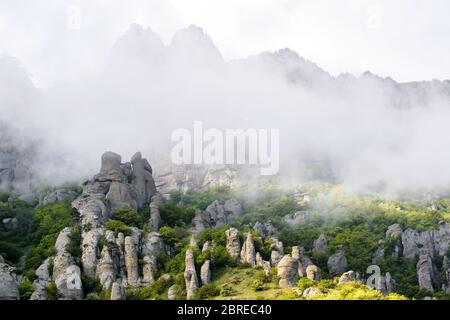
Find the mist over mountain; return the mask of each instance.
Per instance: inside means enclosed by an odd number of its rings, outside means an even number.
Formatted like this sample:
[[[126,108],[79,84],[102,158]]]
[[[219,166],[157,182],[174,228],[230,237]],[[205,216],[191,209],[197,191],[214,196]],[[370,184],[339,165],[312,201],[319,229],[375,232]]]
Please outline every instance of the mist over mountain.
[[[26,72],[14,58],[2,56],[0,60],[0,121],[8,133],[2,129],[2,146],[8,138],[17,150],[24,150],[31,144],[37,151],[20,155],[27,158],[33,178],[43,183],[60,183],[80,180],[98,171],[98,159],[105,150],[113,150],[128,158],[137,150],[141,150],[152,164],[168,158],[173,144],[170,139],[172,131],[178,128],[192,129],[193,121],[201,120],[206,128],[229,129],[280,129],[280,178],[287,183],[306,181],[305,166],[316,165],[330,178],[353,189],[366,191],[377,187],[379,191],[387,192],[431,190],[444,192],[449,187],[450,173],[447,169],[450,159],[450,152],[446,147],[450,134],[447,123],[450,116],[450,81],[425,81],[402,83],[367,72],[359,76],[344,73],[335,77],[288,48],[231,61],[225,61],[211,38],[199,27],[191,26],[177,32],[168,46],[153,31],[134,24],[118,39],[102,72],[94,76],[56,84],[52,89],[40,89],[33,86]],[[12,161],[4,161],[0,159],[0,173],[10,169]],[[0,174],[2,187],[7,175]]]

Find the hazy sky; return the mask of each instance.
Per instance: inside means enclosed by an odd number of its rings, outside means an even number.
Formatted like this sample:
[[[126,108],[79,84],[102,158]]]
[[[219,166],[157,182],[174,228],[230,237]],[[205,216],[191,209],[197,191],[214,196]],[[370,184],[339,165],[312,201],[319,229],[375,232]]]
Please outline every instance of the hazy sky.
[[[385,76],[390,76],[400,81],[439,79],[450,79],[450,2],[445,0],[247,0],[114,0],[68,0],[1,0],[0,5],[0,50],[18,58],[24,65],[38,86],[47,87],[61,80],[69,81],[97,71],[102,67],[115,40],[126,31],[131,23],[137,23],[150,28],[162,37],[163,41],[168,43],[175,31],[193,23],[203,28],[211,37],[226,59],[241,58],[265,51],[288,47],[335,75],[345,71],[359,74],[367,70]]]

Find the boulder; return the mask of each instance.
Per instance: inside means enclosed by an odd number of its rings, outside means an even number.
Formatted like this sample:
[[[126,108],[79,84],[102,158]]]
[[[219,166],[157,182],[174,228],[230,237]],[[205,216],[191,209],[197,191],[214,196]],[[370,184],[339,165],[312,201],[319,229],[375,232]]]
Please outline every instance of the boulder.
[[[322,294],[322,291],[318,288],[314,287],[310,287],[306,289],[305,289],[302,295],[304,298],[309,299],[320,294]]]
[[[349,272],[344,272],[340,277],[338,283],[340,285],[344,284],[351,281],[356,281],[357,279],[357,273],[353,271],[347,271]]]
[[[307,266],[305,270],[307,278],[313,281],[320,281],[321,279],[320,269],[315,265],[311,264]]]
[[[245,241],[244,241],[240,255],[240,259],[241,263],[246,263],[253,267],[257,266],[256,265],[255,248],[253,238],[251,233],[247,233],[246,236]]]
[[[198,280],[195,265],[194,253],[192,249],[188,249],[186,252],[185,261],[185,268],[184,275],[186,287],[187,297],[188,301],[189,300],[193,298],[195,293],[198,288]]]
[[[269,261],[264,261],[259,252],[257,252],[255,258],[256,262],[256,266],[262,268],[264,272],[265,276],[269,276],[271,272],[271,266]]]
[[[108,192],[105,199],[108,201],[111,211],[112,212],[122,207],[127,206],[134,208],[138,208],[137,202],[135,196],[132,191],[131,187],[126,183],[118,182],[116,181],[112,181]]]
[[[231,228],[225,231],[227,240],[226,244],[226,248],[230,256],[233,257],[237,258],[239,262],[239,259],[241,250],[240,249],[240,243],[238,230],[235,228]]]
[[[102,155],[101,162],[101,173],[106,173],[114,170],[118,171],[121,171],[121,156],[115,153],[111,152],[106,152]]]
[[[277,266],[277,274],[279,278],[279,287],[282,288],[292,287],[297,285],[299,277],[298,274],[298,261],[290,256],[292,255],[285,255],[280,261]]]
[[[330,276],[333,277],[340,275],[346,271],[348,266],[347,260],[344,253],[341,251],[330,256],[327,263],[328,268]]]
[[[272,251],[271,252],[271,257],[270,261],[272,266],[276,266],[279,262],[284,256],[284,250],[283,243],[276,238],[272,236],[271,241],[271,245],[270,247]]]

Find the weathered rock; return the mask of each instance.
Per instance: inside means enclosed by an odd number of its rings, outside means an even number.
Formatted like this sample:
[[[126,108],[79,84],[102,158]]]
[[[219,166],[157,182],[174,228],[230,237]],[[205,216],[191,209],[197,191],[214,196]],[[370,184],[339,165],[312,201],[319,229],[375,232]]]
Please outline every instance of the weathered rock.
[[[192,299],[195,293],[198,288],[198,280],[196,271],[195,266],[194,253],[192,249],[188,249],[186,252],[185,263],[185,270],[184,275],[186,287],[187,297],[188,300]]]
[[[102,173],[106,173],[114,170],[119,171],[121,171],[121,156],[115,153],[111,152],[106,152],[102,155],[101,164],[101,171]]]
[[[254,230],[260,234],[262,238],[265,238],[273,236],[278,232],[271,222],[262,223],[258,221],[254,224],[253,229]]]
[[[132,190],[128,184],[120,182],[112,181],[108,192],[105,199],[108,201],[112,212],[120,208],[127,206],[137,209],[138,205]]]
[[[440,221],[442,222],[439,222],[439,227],[438,229],[433,231],[433,235],[434,245],[435,251],[441,256],[445,256],[447,253],[449,249],[450,243],[450,224],[447,222]]]
[[[327,241],[324,235],[325,234],[321,234],[318,239],[314,241],[312,251],[315,253],[326,253],[328,250],[328,246]]]
[[[327,264],[330,276],[333,277],[340,275],[346,271],[348,265],[347,260],[343,252],[341,251],[339,252],[334,254],[329,257]]]
[[[172,285],[168,290],[168,299],[171,300],[175,300],[177,297],[178,285]]]
[[[70,241],[71,229],[69,227],[62,230],[58,236],[55,246],[57,252],[54,259],[53,274],[53,279],[57,288],[58,299],[82,299],[84,295],[83,294],[81,279],[81,273],[80,268],[76,265],[74,260],[66,248]]]
[[[150,232],[147,237],[142,249],[142,254],[144,255],[143,278],[143,283],[152,283],[154,280],[154,275],[157,270],[157,257],[159,253],[164,251],[164,243],[161,234],[156,232]]]
[[[406,229],[402,234],[403,257],[412,259],[420,255],[427,254],[433,256],[434,252],[434,245],[433,247],[434,242],[432,237],[434,232],[423,231],[425,232],[420,232],[410,229]]]
[[[234,199],[230,199],[223,204],[216,200],[211,203],[206,209],[205,211],[197,210],[195,216],[192,221],[193,226],[196,233],[201,233],[204,229],[209,228],[221,227],[232,223],[239,217],[242,212],[242,208],[239,202]]]
[[[395,280],[394,280],[389,272],[387,272],[384,276],[380,276],[378,280],[379,281],[375,281],[375,289],[376,289],[380,291],[385,295],[389,295],[391,293],[395,290]]]
[[[315,265],[311,264],[307,266],[305,271],[306,273],[306,277],[309,279],[313,281],[320,281],[321,279],[320,269]]]
[[[104,290],[109,290],[112,286],[116,279],[116,273],[115,264],[110,250],[108,246],[104,246],[101,252],[101,257],[97,269],[97,275],[99,280],[102,285]]]
[[[86,275],[92,279],[96,278],[96,270],[98,262],[97,256],[99,255],[98,248],[98,243],[100,239],[104,233],[104,228],[95,228],[83,233],[82,238],[82,255],[81,259],[83,270]]]
[[[15,268],[12,267],[7,264],[0,262],[0,300],[19,300],[20,297],[18,289],[18,280],[15,272]]]
[[[394,224],[390,226],[389,226],[386,232],[386,238],[397,238],[401,237],[401,236],[403,232],[402,228],[401,228],[400,224]]]
[[[309,215],[310,214],[306,211],[300,211],[290,214],[287,215],[282,218],[283,222],[289,225],[297,225],[305,223]]]
[[[42,195],[40,197],[39,202],[39,206],[44,206],[50,204],[59,202],[72,201],[78,196],[77,192],[71,188],[65,188],[63,187]]]
[[[128,284],[132,286],[139,286],[139,274],[138,255],[137,244],[133,236],[126,236],[125,239],[124,247],[125,259],[125,263],[127,272],[127,276]]]
[[[420,288],[425,289],[430,291],[434,291],[433,287],[434,277],[435,277],[432,260],[430,256],[426,254],[422,255],[420,255],[419,260],[416,267],[417,272],[417,276]]]
[[[319,289],[315,287],[310,287],[304,290],[302,297],[309,299],[320,294],[322,294],[322,291]]]
[[[257,266],[256,265],[255,248],[253,238],[251,233],[247,233],[245,241],[244,241],[240,255],[240,260],[242,263],[246,263],[253,267]]]
[[[269,261],[264,261],[259,252],[257,252],[255,258],[256,262],[256,266],[262,268],[264,272],[265,276],[269,276],[271,272],[271,266]]]
[[[206,260],[201,267],[200,273],[200,277],[202,285],[207,285],[210,283],[211,279],[211,273],[210,264],[210,260]]]
[[[151,198],[156,194],[156,188],[154,180],[152,174],[152,169],[150,165],[147,160],[142,158],[140,151],[132,157],[131,161],[133,169],[132,172],[132,185],[136,193],[136,204],[138,208],[142,208],[145,203],[150,203]]]
[[[150,212],[150,219],[149,223],[150,227],[154,228],[155,229],[159,229],[161,225],[161,219],[159,206],[163,203],[163,199],[161,195],[162,194],[156,193],[151,199],[150,206],[149,204]]]
[[[280,261],[277,266],[277,274],[279,278],[279,288],[285,288],[289,287],[296,286],[299,278],[298,273],[298,261],[290,256],[292,255],[285,255]]]
[[[47,286],[51,283],[51,278],[49,270],[50,258],[48,258],[36,269],[35,273],[37,278],[34,280],[33,285],[35,289],[30,298],[30,300],[47,300],[48,298]]]
[[[111,295],[110,299],[113,300],[126,300],[125,291],[121,283],[116,281],[116,282],[113,283],[111,287]]]
[[[270,247],[272,251],[271,252],[271,257],[270,261],[272,266],[276,266],[281,260],[284,256],[284,250],[283,243],[276,238],[272,237],[271,240],[272,242]]]
[[[239,262],[239,259],[241,250],[240,249],[240,243],[238,230],[235,228],[231,228],[225,231],[227,240],[226,247],[226,248],[230,256],[233,257],[237,258]]]
[[[344,284],[351,281],[355,281],[357,280],[357,276],[356,272],[352,271],[350,271],[343,273],[340,277],[338,283],[340,285]]]
[[[207,241],[203,244],[202,251],[203,254],[209,251],[211,251],[212,247],[211,241],[207,240],[209,241]]]

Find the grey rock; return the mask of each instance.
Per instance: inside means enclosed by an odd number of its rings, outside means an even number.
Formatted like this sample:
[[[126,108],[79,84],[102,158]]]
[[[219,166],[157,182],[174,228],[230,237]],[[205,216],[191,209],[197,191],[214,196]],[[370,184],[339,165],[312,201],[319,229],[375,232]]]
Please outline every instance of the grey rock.
[[[271,252],[271,257],[270,261],[272,266],[276,266],[281,260],[284,256],[284,249],[283,244],[281,241],[274,237],[272,237],[271,240],[271,245],[270,247],[272,251]]]
[[[133,169],[132,172],[132,185],[136,193],[136,199],[137,207],[140,208],[146,203],[150,203],[151,198],[156,194],[156,188],[154,180],[152,174],[152,169],[150,165],[147,160],[142,158],[140,151],[132,157],[131,161]]]
[[[398,238],[402,236],[403,231],[400,225],[398,224],[394,224],[390,226],[389,226],[386,232],[386,238]]]
[[[257,266],[256,265],[255,248],[253,238],[251,233],[247,233],[241,251],[240,255],[240,259],[241,263],[246,263],[253,267]]]
[[[273,236],[278,232],[271,222],[262,223],[258,221],[254,224],[253,229],[254,230],[260,234],[262,238],[265,238]]]
[[[352,271],[347,271],[349,272],[344,272],[340,277],[338,283],[340,285],[344,284],[351,281],[355,281],[357,280],[357,276],[356,272]]]
[[[312,251],[315,253],[326,253],[328,250],[328,246],[327,241],[324,234],[321,234],[318,239],[314,241]]]
[[[322,291],[319,289],[315,287],[311,287],[306,289],[305,290],[302,295],[304,298],[309,299],[313,298],[315,296],[322,294]]]
[[[150,212],[150,219],[149,223],[150,227],[154,228],[155,229],[159,229],[161,225],[161,219],[159,206],[163,203],[163,199],[160,193],[156,193],[151,199],[150,206],[149,204]]]
[[[426,254],[422,255],[420,255],[419,260],[416,267],[417,272],[417,276],[420,288],[432,291],[434,291],[433,284],[435,276],[432,259],[431,259],[430,255]]]
[[[226,248],[230,256],[233,257],[237,258],[239,262],[239,259],[241,250],[240,247],[240,243],[238,230],[235,228],[231,228],[225,231],[227,240],[226,244]]]
[[[266,277],[267,277],[270,275],[271,271],[271,266],[269,261],[264,261],[259,252],[257,252],[255,258],[256,262],[256,266],[262,268]]]
[[[283,222],[289,225],[297,225],[305,223],[309,215],[309,212],[305,211],[300,211],[284,216],[282,220]]]
[[[347,260],[343,252],[341,251],[339,252],[334,254],[329,257],[327,264],[330,276],[333,277],[340,275],[346,271],[348,265]]]
[[[189,300],[193,298],[195,293],[198,288],[198,280],[195,265],[194,253],[192,249],[188,249],[186,252],[185,261],[185,270],[184,275],[186,287],[187,297],[188,301]]]
[[[311,264],[307,266],[305,271],[306,273],[306,277],[311,280],[314,281],[319,281],[321,280],[321,276],[320,269],[315,265]]]
[[[59,188],[53,191],[41,195],[39,201],[39,206],[43,206],[59,202],[72,201],[77,197],[77,192],[71,188],[66,188],[62,187],[64,188]]]
[[[204,229],[209,228],[221,227],[232,223],[239,217],[242,212],[242,208],[239,202],[234,199],[230,199],[223,204],[216,200],[211,203],[206,209],[205,211],[197,210],[195,216],[192,221],[192,224],[196,233],[201,233]]]
[[[164,251],[164,243],[161,234],[156,232],[150,232],[147,236],[144,244],[142,249],[142,253],[144,257],[143,276],[143,282],[148,284],[154,282],[154,276],[157,270],[157,257],[160,253]]]
[[[15,269],[7,264],[0,262],[0,300],[19,300],[18,281]]]
[[[111,212],[113,212],[118,209],[127,206],[134,208],[138,208],[138,206],[135,195],[130,187],[127,183],[117,182],[118,181],[113,181],[110,186],[110,188],[105,198],[108,202],[110,206]]]
[[[207,285],[210,283],[211,279],[211,275],[210,260],[206,260],[201,267],[200,273],[200,277],[202,285]]]
[[[135,240],[135,238],[131,236],[127,236],[124,243],[125,263],[127,272],[127,276],[128,284],[134,287],[136,287],[140,284],[139,277],[138,251],[137,248],[138,244]]]
[[[111,287],[111,295],[110,299],[113,300],[126,300],[125,290],[124,289],[121,283],[120,283],[116,281],[116,282],[113,283]]]
[[[285,255],[280,261],[277,266],[277,274],[279,278],[279,287],[282,288],[292,287],[297,285],[299,277],[298,274],[298,261],[290,256],[292,255]]]
[[[99,256],[98,247],[99,240],[103,236],[104,232],[104,228],[96,228],[82,233],[82,254],[81,261],[83,268],[84,273],[93,280],[96,276],[96,270],[98,262],[97,256]]]
[[[119,171],[121,171],[121,156],[115,153],[111,152],[106,152],[102,155],[101,162],[101,171],[102,173],[106,173],[114,170]]]

